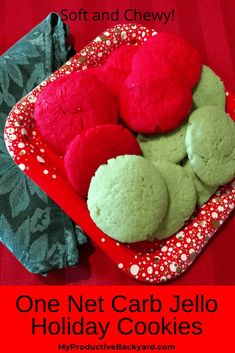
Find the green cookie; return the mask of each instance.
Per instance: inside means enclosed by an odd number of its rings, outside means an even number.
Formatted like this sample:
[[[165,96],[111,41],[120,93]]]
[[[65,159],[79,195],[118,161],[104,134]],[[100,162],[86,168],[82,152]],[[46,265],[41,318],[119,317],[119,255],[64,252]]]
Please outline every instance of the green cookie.
[[[109,160],[108,163],[99,167],[92,179],[88,193],[88,207],[91,217],[99,228],[112,238],[122,242],[132,243],[145,240],[154,233],[162,221],[167,209],[168,201],[168,195],[165,183],[161,175],[151,163],[142,156],[126,155]]]
[[[200,207],[208,201],[210,197],[214,194],[217,189],[218,188],[214,186],[210,186],[202,182],[193,171],[193,170],[188,160],[184,166],[184,169],[189,173],[192,178],[193,179],[197,194],[197,205]]]
[[[144,157],[151,161],[160,160],[166,160],[171,162],[176,163],[180,162],[186,155],[186,150],[184,140],[185,140],[185,136],[187,124],[185,123],[177,129],[167,134],[161,134],[148,136],[146,135],[138,135],[137,138],[142,150]]]
[[[185,141],[189,162],[195,174],[206,184],[212,186],[216,186],[225,184],[235,176],[235,124],[231,117],[220,108],[211,106],[205,106],[194,111],[190,116],[187,128]]]
[[[196,193],[193,181],[191,177],[181,166],[168,162],[163,161],[154,162],[154,165],[162,175],[166,183],[168,191],[169,201],[169,205],[165,216],[162,222],[157,230],[154,235],[155,238],[160,239],[164,239],[172,235],[180,229],[184,225],[185,221],[189,219],[195,208],[196,200]]]
[[[225,91],[224,85],[220,78],[216,75],[214,71],[207,66],[203,65],[201,75],[199,82],[194,90],[193,95],[193,99],[194,107],[197,108],[208,105],[218,106],[224,109],[226,100]]]

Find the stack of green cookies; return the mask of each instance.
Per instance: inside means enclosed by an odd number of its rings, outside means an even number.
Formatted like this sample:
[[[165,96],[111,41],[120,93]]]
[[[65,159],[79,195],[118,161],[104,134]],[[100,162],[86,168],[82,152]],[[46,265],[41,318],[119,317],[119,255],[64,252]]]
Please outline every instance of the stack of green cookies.
[[[235,175],[235,124],[225,112],[225,90],[222,81],[209,67],[203,66],[200,80],[195,89],[193,96],[194,108],[187,122],[176,130],[168,134],[149,136],[137,135],[144,157],[125,155],[108,161],[108,163],[99,167],[92,179],[88,195],[88,208],[92,218],[98,227],[111,237],[121,242],[131,243],[145,240],[164,239],[172,235],[180,229],[190,217],[195,209],[196,205],[200,207],[208,200],[218,187],[230,181]]]
[[[176,164],[180,164],[193,179],[197,195],[197,204],[200,208],[207,201],[220,185],[223,185],[233,178],[235,173],[235,125],[231,118],[225,112],[225,105],[226,99],[224,85],[218,76],[208,67],[203,65],[200,81],[194,89],[193,98],[194,108],[187,122],[183,124],[180,128],[168,134],[156,135],[150,137],[139,135],[138,138],[144,156],[151,161],[166,160]]]

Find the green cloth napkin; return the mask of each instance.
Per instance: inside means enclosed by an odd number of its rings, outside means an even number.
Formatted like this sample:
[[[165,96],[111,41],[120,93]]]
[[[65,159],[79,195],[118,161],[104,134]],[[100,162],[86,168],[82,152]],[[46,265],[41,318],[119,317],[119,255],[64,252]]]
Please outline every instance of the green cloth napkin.
[[[78,246],[86,243],[86,237],[80,228],[73,223],[70,219],[40,188],[24,175],[11,159],[5,147],[3,132],[6,119],[12,107],[25,95],[68,60],[74,53],[72,47],[67,47],[66,42],[68,34],[68,28],[56,13],[52,13],[42,22],[0,57],[0,240],[18,259],[30,272],[44,274],[53,269],[76,265],[79,259]]]

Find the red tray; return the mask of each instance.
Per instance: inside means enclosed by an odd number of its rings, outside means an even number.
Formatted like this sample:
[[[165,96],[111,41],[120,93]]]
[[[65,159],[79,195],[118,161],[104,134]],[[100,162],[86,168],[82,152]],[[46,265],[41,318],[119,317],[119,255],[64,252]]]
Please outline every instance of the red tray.
[[[95,242],[108,254],[119,268],[131,277],[146,283],[158,283],[173,279],[183,273],[192,263],[217,230],[228,217],[234,207],[235,193],[235,180],[219,189],[205,205],[195,213],[183,228],[173,236],[166,240],[140,243],[131,245],[122,244],[113,240],[102,232],[91,219],[85,201],[77,195],[68,182],[63,164],[63,160],[53,153],[43,141],[35,126],[33,113],[36,100],[38,95],[48,83],[63,75],[68,75],[72,72],[82,70],[96,66],[100,66],[114,49],[125,44],[133,44],[140,45],[150,37],[157,34],[155,30],[134,24],[130,25],[118,25],[104,32],[56,72],[43,82],[17,104],[12,110],[7,120],[5,130],[5,141],[10,154],[21,170],[25,173],[47,193],[89,236]],[[234,119],[235,100],[233,95],[227,93],[227,110]]]

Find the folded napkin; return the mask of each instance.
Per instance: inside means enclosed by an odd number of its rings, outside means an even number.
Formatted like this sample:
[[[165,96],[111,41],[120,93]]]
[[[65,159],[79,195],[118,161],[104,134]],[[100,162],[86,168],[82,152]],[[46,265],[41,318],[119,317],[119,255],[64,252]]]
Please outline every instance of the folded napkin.
[[[44,274],[53,269],[76,265],[79,259],[78,246],[86,242],[86,237],[80,228],[73,223],[70,219],[40,188],[24,175],[11,159],[5,147],[3,132],[6,119],[9,112],[16,102],[57,69],[74,53],[72,47],[67,47],[66,42],[68,34],[68,28],[56,13],[52,13],[42,22],[0,57],[0,240],[18,259],[30,272]]]

